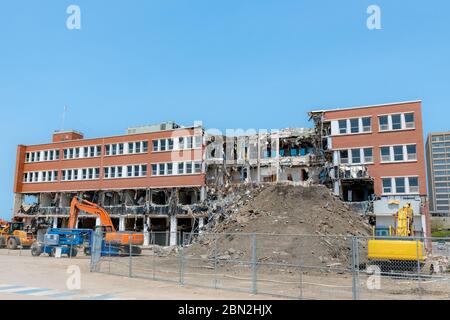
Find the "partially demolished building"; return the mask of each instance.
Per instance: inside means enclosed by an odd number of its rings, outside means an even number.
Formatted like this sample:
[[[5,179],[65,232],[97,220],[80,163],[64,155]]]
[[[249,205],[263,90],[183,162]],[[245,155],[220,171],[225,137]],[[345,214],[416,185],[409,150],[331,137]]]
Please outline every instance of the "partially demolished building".
[[[303,185],[324,184],[356,211],[373,218],[380,230],[394,224],[393,214],[405,203],[412,203],[416,216],[415,225],[418,235],[428,231],[426,200],[426,184],[421,108],[421,101],[374,106],[315,111],[308,113],[314,124],[314,128],[294,128],[272,131],[234,131],[226,134],[213,130],[204,130],[200,123],[186,128],[171,122],[150,126],[128,129],[126,135],[95,139],[84,139],[83,135],[74,131],[54,133],[52,143],[40,145],[18,147],[14,190],[15,194],[14,215],[23,218],[33,224],[44,221],[54,226],[66,226],[70,202],[74,195],[85,197],[109,210],[118,230],[155,231],[167,232],[171,246],[179,241],[181,233],[199,231],[207,221],[209,211],[207,197],[236,184],[285,183]],[[93,217],[80,215],[79,227],[92,228],[100,222]]]
[[[110,212],[114,224],[117,230],[127,230],[164,232],[168,243],[175,245],[178,237],[184,231],[190,232],[197,225],[203,225],[205,214],[199,207],[205,196],[203,128],[199,125],[188,127],[182,127],[172,122],[155,125],[128,129],[126,135],[93,139],[85,139],[81,133],[73,131],[54,133],[52,143],[29,146],[19,145],[17,152],[17,159],[14,190],[15,194],[14,207],[14,215],[24,219],[32,225],[47,223],[54,227],[65,227],[68,220],[71,200],[75,196],[83,197],[100,205]],[[94,216],[81,215],[78,220],[78,228],[92,228],[101,222]]]
[[[413,101],[382,105],[366,106],[361,107],[314,111],[309,113],[310,117],[315,123],[317,138],[320,142],[325,161],[325,168],[328,173],[328,182],[335,194],[339,196],[357,211],[370,215],[374,218],[380,232],[387,234],[389,227],[395,225],[394,214],[403,206],[408,203],[412,205],[415,215],[414,225],[417,234],[430,234],[429,216],[427,207],[426,178],[422,122],[421,101]]]

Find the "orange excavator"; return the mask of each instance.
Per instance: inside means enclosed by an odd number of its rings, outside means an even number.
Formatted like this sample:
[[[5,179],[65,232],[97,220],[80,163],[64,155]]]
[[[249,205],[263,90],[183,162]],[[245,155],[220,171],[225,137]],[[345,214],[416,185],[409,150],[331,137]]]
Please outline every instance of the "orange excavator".
[[[96,204],[76,196],[71,200],[70,216],[68,226],[69,229],[76,229],[76,224],[80,211],[90,214],[95,215],[100,218],[102,232],[104,232],[104,239],[106,243],[110,243],[123,249],[124,252],[128,252],[131,245],[133,251],[140,251],[140,247],[135,247],[143,244],[144,240],[144,237],[142,233],[131,232],[127,231],[116,231],[112,222],[109,214],[107,211]]]

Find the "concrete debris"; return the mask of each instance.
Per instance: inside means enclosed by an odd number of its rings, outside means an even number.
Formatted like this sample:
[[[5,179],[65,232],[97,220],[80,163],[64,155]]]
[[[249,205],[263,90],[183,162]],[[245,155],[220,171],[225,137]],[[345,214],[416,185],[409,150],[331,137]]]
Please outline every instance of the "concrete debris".
[[[199,237],[198,241],[186,249],[187,254],[204,255],[211,257],[215,255],[220,259],[226,256],[234,257],[238,251],[240,257],[246,259],[251,257],[251,249],[252,243],[249,234],[257,233],[257,252],[259,260],[271,262],[283,262],[315,266],[335,266],[339,265],[348,266],[351,260],[351,236],[370,236],[371,229],[361,216],[353,212],[324,186],[318,186],[305,187],[286,184],[264,184],[262,185],[241,185],[227,188],[227,193],[221,193],[218,200],[211,202],[211,210],[210,221],[205,235]],[[216,239],[208,236],[209,232],[221,234]],[[360,248],[365,251],[365,241],[361,241]],[[242,234],[223,235],[225,233],[236,233]],[[315,236],[292,236],[302,234]],[[289,233],[291,236],[282,236]],[[339,234],[345,236],[333,236]]]
[[[427,257],[427,262],[430,266],[430,272],[432,273],[439,274],[450,273],[450,257],[448,256],[431,256],[431,255]]]

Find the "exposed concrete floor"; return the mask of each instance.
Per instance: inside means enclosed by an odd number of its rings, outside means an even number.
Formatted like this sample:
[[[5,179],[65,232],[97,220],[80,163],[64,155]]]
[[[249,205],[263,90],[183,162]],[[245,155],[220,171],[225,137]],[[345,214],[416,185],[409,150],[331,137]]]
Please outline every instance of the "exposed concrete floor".
[[[136,279],[89,272],[89,259],[76,258],[71,260],[65,258],[59,259],[43,256],[39,257],[23,256],[0,255],[0,286],[18,285],[30,288],[42,288],[67,292],[66,282],[69,276],[66,269],[72,265],[79,266],[81,271],[81,290],[76,292],[70,299],[89,299],[93,296],[102,295],[109,296],[113,299],[131,299],[164,300],[188,299],[195,300],[245,300],[272,299],[266,295],[252,295],[252,294],[178,285],[174,283],[141,279]],[[2,292],[0,287],[0,300],[35,299],[47,300],[52,298],[41,296],[35,296],[16,294],[12,292]]]

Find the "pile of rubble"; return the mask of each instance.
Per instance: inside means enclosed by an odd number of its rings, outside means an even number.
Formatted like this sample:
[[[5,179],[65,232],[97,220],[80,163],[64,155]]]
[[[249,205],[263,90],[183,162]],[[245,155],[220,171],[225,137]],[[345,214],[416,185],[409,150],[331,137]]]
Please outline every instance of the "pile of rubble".
[[[152,255],[160,257],[164,257],[173,256],[178,254],[179,250],[178,246],[163,246],[155,245],[152,245],[145,247],[146,252],[148,252],[148,255]]]
[[[450,273],[450,257],[448,256],[437,256],[433,255],[435,256],[428,256],[427,259],[427,264],[429,264],[431,269],[430,272],[437,274],[441,274]]]
[[[210,257],[215,255],[217,257],[247,260],[252,256],[251,234],[256,233],[257,256],[259,261],[318,266],[348,266],[351,260],[352,236],[370,237],[371,229],[362,217],[350,210],[348,206],[337,198],[324,186],[315,186],[305,187],[286,184],[240,187],[213,202],[211,221],[204,235],[200,237],[198,242],[187,248],[188,253]],[[361,254],[365,254],[366,240],[359,243]],[[213,237],[207,232],[223,234],[219,239]]]

